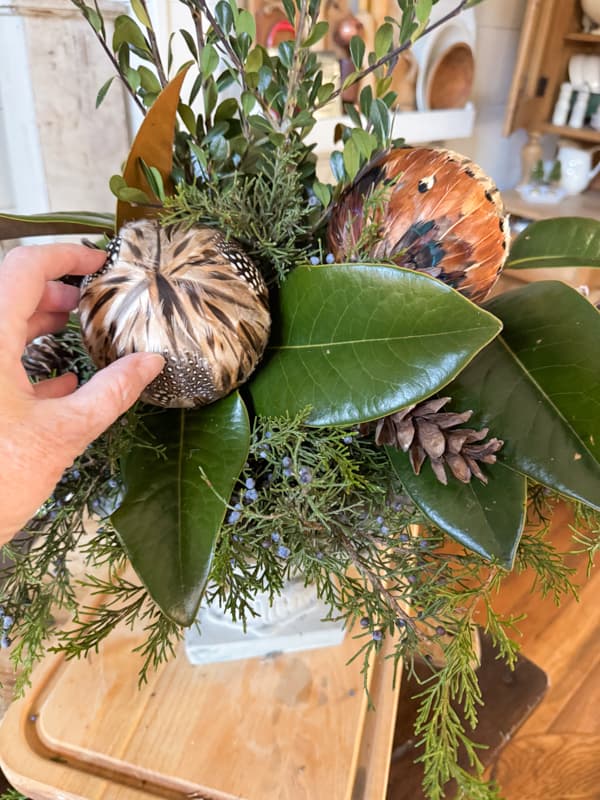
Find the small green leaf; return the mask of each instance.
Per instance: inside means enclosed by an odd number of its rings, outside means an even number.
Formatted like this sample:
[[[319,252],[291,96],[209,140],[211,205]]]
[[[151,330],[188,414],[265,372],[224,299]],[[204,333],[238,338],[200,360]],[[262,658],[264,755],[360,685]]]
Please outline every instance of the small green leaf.
[[[114,75],[106,81],[102,86],[97,95],[95,105],[97,109],[101,104],[105,97],[114,79]]]
[[[370,116],[371,106],[373,102],[373,94],[371,86],[367,85],[361,91],[359,97],[359,103],[361,112],[368,120]]]
[[[315,181],[313,184],[312,189],[315,195],[323,207],[323,208],[327,208],[331,200],[331,189],[329,186],[318,181]]]
[[[141,159],[141,165],[149,185],[153,193],[159,200],[164,201],[165,195],[164,187],[162,177],[159,171],[155,167],[149,166]]]
[[[137,70],[129,67],[126,71],[127,82],[135,94],[141,85],[141,78]]]
[[[208,43],[203,47],[200,57],[200,66],[203,76],[211,76],[219,64],[219,56],[215,48],[212,44]]]
[[[355,128],[351,134],[351,140],[354,141],[360,153],[366,161],[369,159],[377,147],[377,141],[374,135],[367,132],[359,128]]]
[[[147,447],[134,447],[124,460],[122,472],[125,484],[125,496],[119,509],[113,514],[112,521],[136,572],[165,615],[179,624],[187,626],[193,623],[205,588],[217,540],[226,509],[223,499],[228,500],[248,454],[250,438],[250,428],[246,410],[239,394],[235,393],[216,403],[194,411],[174,409],[147,416],[144,421],[152,442],[162,449],[162,453]]]
[[[88,6],[83,6],[81,9],[85,17],[93,29],[98,33],[102,32],[103,27],[103,23],[102,18],[98,12],[94,9]]]
[[[531,224],[513,241],[505,268],[512,269],[559,267],[600,267],[600,221],[591,219],[572,217],[566,217],[539,221]]]
[[[238,111],[238,104],[236,99],[232,98],[227,98],[220,103],[215,112],[214,119],[215,123],[224,121],[229,122],[235,117],[237,117]]]
[[[393,30],[392,25],[388,23],[384,23],[376,32],[375,41],[375,55],[377,59],[379,59],[386,55],[391,49],[393,42]]]
[[[365,41],[360,37],[355,35],[350,39],[349,48],[351,59],[356,70],[360,69],[362,65],[365,53]]]
[[[341,182],[345,179],[344,162],[343,156],[340,151],[336,150],[331,153],[329,160],[332,172],[336,182]]]
[[[233,24],[233,15],[231,7],[225,0],[220,0],[217,4],[215,10],[215,16],[219,26],[224,34],[228,34]]]
[[[122,44],[131,45],[141,51],[150,52],[149,48],[143,33],[133,19],[125,15],[120,15],[115,19],[115,23],[112,46],[114,52],[117,52]]]
[[[109,180],[109,187],[111,191],[114,195],[118,197],[118,194],[122,189],[128,187],[124,177],[118,174],[114,174]]]
[[[379,143],[383,145],[387,144],[389,137],[390,124],[389,111],[383,102],[379,99],[375,99],[372,104],[370,110],[369,119],[373,127],[373,131],[377,138]]]
[[[439,527],[464,546],[489,559],[497,560],[507,569],[511,569],[525,521],[527,493],[527,482],[525,477],[510,470],[499,463],[481,466],[488,480],[487,486],[473,477],[468,485],[462,483],[449,474],[447,487],[440,483],[426,461],[418,476],[414,474],[407,454],[390,447],[385,447],[389,458],[407,493],[416,505]]]
[[[293,24],[295,23],[295,19],[296,11],[293,0],[282,0],[282,2],[288,21]]]
[[[345,144],[343,152],[343,158],[345,170],[347,175],[350,180],[353,180],[360,168],[361,162],[359,149],[354,139],[350,138]]]
[[[343,425],[378,418],[429,396],[451,381],[482,348],[496,336],[501,326],[499,321],[445,284],[416,271],[372,264],[338,264],[319,267],[298,266],[285,280],[279,295],[279,316],[262,367],[248,385],[258,413],[264,416],[293,415],[307,408],[311,409],[307,420],[314,425]]]
[[[196,132],[196,126],[197,122],[196,117],[192,109],[187,105],[181,102],[178,104],[178,113],[190,134],[194,136]]]
[[[293,61],[294,49],[294,42],[286,40],[280,43],[278,47],[278,53],[280,60],[283,65],[289,69],[292,65]]]
[[[254,72],[258,72],[262,66],[264,62],[264,52],[261,47],[256,47],[251,50],[246,61],[245,69],[247,73]]]
[[[196,62],[198,59],[198,51],[196,43],[194,39],[190,33],[185,29],[180,29],[179,32],[184,40],[188,49]]]
[[[252,93],[247,91],[243,91],[241,97],[242,109],[245,116],[247,116],[251,113],[253,109],[256,104],[256,99]]]
[[[317,22],[309,35],[302,43],[302,47],[308,48],[314,45],[322,39],[326,35],[329,28],[329,22],[321,20]]]
[[[131,187],[125,187],[118,190],[117,195],[118,199],[128,203],[134,203],[140,205],[147,205],[150,203],[150,199],[146,193],[138,189]]]
[[[144,90],[158,96],[162,88],[159,81],[154,72],[145,66],[142,65],[138,67],[138,71],[141,81],[141,85]]]
[[[152,25],[145,8],[141,0],[130,0],[133,12],[141,23],[148,29],[152,29]]]
[[[252,42],[256,37],[256,24],[254,16],[248,11],[242,8],[238,13],[235,23],[235,30],[238,35],[243,34],[248,35]]]

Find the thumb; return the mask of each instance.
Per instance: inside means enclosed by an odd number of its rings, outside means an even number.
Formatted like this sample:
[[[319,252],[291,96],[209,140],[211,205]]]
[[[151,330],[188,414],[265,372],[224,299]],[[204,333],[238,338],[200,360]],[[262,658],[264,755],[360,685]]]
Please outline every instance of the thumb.
[[[81,420],[81,441],[85,439],[84,446],[95,439],[105,430],[138,399],[144,389],[161,371],[165,363],[164,357],[156,353],[134,353],[121,358],[95,374],[89,381],[68,397],[59,401],[70,416],[72,421]]]

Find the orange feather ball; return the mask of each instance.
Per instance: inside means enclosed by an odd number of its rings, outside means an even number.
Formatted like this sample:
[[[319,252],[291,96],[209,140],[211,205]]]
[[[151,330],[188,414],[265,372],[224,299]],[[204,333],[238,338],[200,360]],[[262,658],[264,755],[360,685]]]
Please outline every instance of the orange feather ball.
[[[508,251],[509,227],[499,192],[489,177],[472,161],[449,150],[426,147],[392,149],[378,156],[363,168],[351,186],[345,190],[332,210],[328,228],[328,244],[337,262],[373,259],[424,272],[447,283],[475,302],[481,302],[489,293],[500,275]]]

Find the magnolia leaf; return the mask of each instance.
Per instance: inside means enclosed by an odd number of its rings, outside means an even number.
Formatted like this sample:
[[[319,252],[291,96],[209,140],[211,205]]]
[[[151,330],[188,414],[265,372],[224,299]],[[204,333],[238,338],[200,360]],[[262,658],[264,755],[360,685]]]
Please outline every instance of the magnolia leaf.
[[[345,425],[378,418],[428,397],[452,380],[481,349],[497,335],[501,327],[499,321],[445,284],[416,271],[388,266],[365,264],[339,264],[328,266],[298,266],[287,278],[280,291],[279,314],[263,365],[249,385],[257,413],[263,416],[294,415],[310,408],[307,419],[311,425]]]
[[[600,509],[600,360],[597,355],[600,338],[600,313],[576,291],[559,282],[543,281],[497,296],[486,306],[504,322],[504,333],[477,357],[446,390],[454,398],[454,406],[461,410],[472,409],[476,411],[472,420],[473,427],[488,427],[506,443],[497,456],[504,464],[569,497]]]
[[[34,215],[16,215],[0,213],[0,240],[24,238],[32,236],[38,236],[91,233],[114,235],[114,216],[110,214],[105,214],[93,212],[57,212]]]
[[[485,485],[474,476],[468,484],[463,484],[451,475],[448,469],[448,486],[441,484],[426,461],[418,476],[414,474],[408,455],[391,447],[386,447],[388,456],[406,492],[417,506],[439,527],[461,544],[486,558],[496,560],[507,569],[511,568],[526,518],[527,478],[499,464],[481,466],[489,482]]]
[[[134,447],[124,460],[122,470],[125,487],[125,496],[112,521],[135,571],[165,615],[180,625],[190,625],[194,621],[208,577],[215,546],[226,509],[226,503],[247,457],[250,440],[250,426],[245,406],[238,394],[234,393],[220,401],[197,410],[174,409],[159,412],[144,419],[149,441],[162,451],[145,446]]]
[[[554,267],[600,267],[600,221],[574,217],[566,217],[539,221],[531,224],[513,241],[505,267],[507,269],[543,268]]]
[[[138,189],[152,197],[153,193],[141,164],[140,158],[149,166],[155,167],[161,175],[166,194],[172,192],[172,183],[171,176],[176,118],[181,87],[190,64],[188,64],[167,84],[155,101],[144,118],[132,145],[123,174],[123,179],[128,187]],[[117,207],[117,231],[126,221],[148,217],[152,210],[145,206],[133,206],[124,200],[119,200]]]

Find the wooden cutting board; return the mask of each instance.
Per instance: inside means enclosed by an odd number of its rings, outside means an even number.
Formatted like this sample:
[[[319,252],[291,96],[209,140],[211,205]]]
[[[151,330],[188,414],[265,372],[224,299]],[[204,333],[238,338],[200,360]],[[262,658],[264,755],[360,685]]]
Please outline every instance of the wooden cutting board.
[[[155,798],[203,798],[213,800],[384,800],[399,689],[392,688],[392,660],[381,653],[369,676],[371,696],[378,710],[368,710],[359,663],[346,664],[360,644],[349,634],[341,645],[266,658],[199,666],[190,666],[183,652],[150,676],[148,685],[138,689],[139,658],[132,651],[142,638],[125,628],[114,634],[98,653],[86,659],[67,661],[60,655],[49,656],[37,669],[28,695],[10,706],[0,728],[0,764],[12,785],[34,800],[151,800]]]

